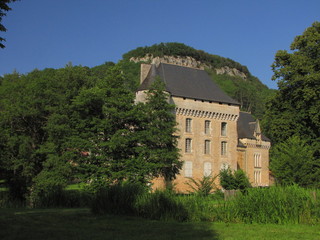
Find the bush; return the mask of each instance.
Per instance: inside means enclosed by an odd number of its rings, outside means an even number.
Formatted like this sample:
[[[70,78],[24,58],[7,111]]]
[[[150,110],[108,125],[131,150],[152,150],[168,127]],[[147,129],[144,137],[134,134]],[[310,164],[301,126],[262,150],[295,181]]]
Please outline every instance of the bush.
[[[248,188],[252,186],[251,185],[247,176],[244,171],[240,169],[232,172],[230,168],[219,171],[221,172],[220,173],[220,185],[226,190],[235,190],[240,189],[238,190],[244,191]]]

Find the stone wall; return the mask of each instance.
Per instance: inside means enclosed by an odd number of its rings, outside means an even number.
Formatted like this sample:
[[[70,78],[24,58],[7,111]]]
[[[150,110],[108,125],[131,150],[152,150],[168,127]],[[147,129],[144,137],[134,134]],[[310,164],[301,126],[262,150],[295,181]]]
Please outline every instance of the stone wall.
[[[192,178],[199,180],[203,178],[204,174],[205,163],[211,163],[211,176],[215,176],[219,174],[220,169],[225,166],[229,166],[233,170],[237,169],[237,121],[239,114],[239,106],[230,106],[227,104],[222,104],[198,100],[181,98],[177,97],[172,97],[170,101],[176,105],[176,118],[179,138],[178,143],[178,148],[180,149],[181,159],[184,162],[192,162]],[[189,181],[190,177],[186,175],[185,163],[182,169],[174,182],[176,190],[183,192],[187,192],[192,189],[185,183]],[[226,136],[221,136],[221,123],[223,122],[227,123],[227,132]],[[227,152],[225,156],[221,155],[221,142],[227,142]],[[190,153],[185,151],[186,139],[192,139],[191,149]],[[164,186],[160,178],[153,182],[153,188],[160,188]],[[186,119],[188,118],[192,120],[190,133],[186,131]],[[208,153],[204,152],[206,139],[210,141],[210,149]],[[210,128],[209,132],[205,133],[205,120],[210,121]],[[219,185],[218,178],[216,184]]]

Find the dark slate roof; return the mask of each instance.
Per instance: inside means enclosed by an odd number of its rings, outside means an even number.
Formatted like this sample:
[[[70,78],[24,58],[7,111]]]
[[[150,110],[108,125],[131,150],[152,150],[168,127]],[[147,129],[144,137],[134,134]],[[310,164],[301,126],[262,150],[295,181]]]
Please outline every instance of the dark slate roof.
[[[166,89],[172,96],[189,98],[194,99],[226,103],[230,104],[239,105],[239,103],[235,100],[230,97],[219,88],[213,81],[207,73],[203,70],[176,65],[170,64],[161,63],[158,65],[152,64],[151,68],[148,75],[138,89],[138,91],[145,90],[149,89],[151,85],[157,76],[159,76],[161,80],[165,82]]]
[[[238,134],[238,138],[240,139],[245,138],[252,139],[256,139],[254,135],[254,131],[256,127],[256,121],[250,113],[244,112],[240,112],[240,114],[238,120],[237,128]],[[265,136],[262,134],[261,133],[261,138],[263,141],[267,141],[270,142],[270,139]]]

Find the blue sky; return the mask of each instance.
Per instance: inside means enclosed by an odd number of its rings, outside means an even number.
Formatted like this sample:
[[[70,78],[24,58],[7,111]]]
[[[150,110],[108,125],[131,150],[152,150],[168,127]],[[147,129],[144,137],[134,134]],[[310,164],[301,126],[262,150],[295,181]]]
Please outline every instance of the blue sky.
[[[299,35],[315,21],[320,21],[320,0],[164,0],[38,0],[22,0],[9,5],[13,8],[2,21],[9,31],[5,33],[0,32],[1,36],[7,39],[6,48],[0,51],[0,75],[17,71],[21,73],[28,73],[34,69],[55,68],[64,67],[69,61],[74,64],[92,67],[108,61],[118,62],[124,53],[141,46],[148,46],[162,42],[180,42],[195,48],[203,50],[209,53],[227,57],[247,66],[250,72],[270,88],[277,88],[276,82],[271,81],[272,71],[270,66],[277,51],[283,49],[288,49],[295,36]]]

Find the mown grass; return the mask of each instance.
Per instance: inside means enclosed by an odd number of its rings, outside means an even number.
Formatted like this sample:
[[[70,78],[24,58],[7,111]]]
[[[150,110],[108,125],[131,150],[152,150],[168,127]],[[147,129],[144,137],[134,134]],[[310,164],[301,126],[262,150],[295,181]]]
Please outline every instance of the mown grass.
[[[43,240],[58,239],[86,239],[139,240],[168,240],[172,239],[177,240],[181,239],[185,240],[194,239],[200,240],[235,239],[240,240],[244,239],[248,240],[271,239],[308,239],[313,240],[320,239],[320,225],[301,225],[290,224],[286,225],[264,224],[248,224],[197,222],[181,222],[148,220],[136,217],[107,215],[95,215],[91,213],[89,209],[0,209],[0,239],[4,240],[23,239]]]

